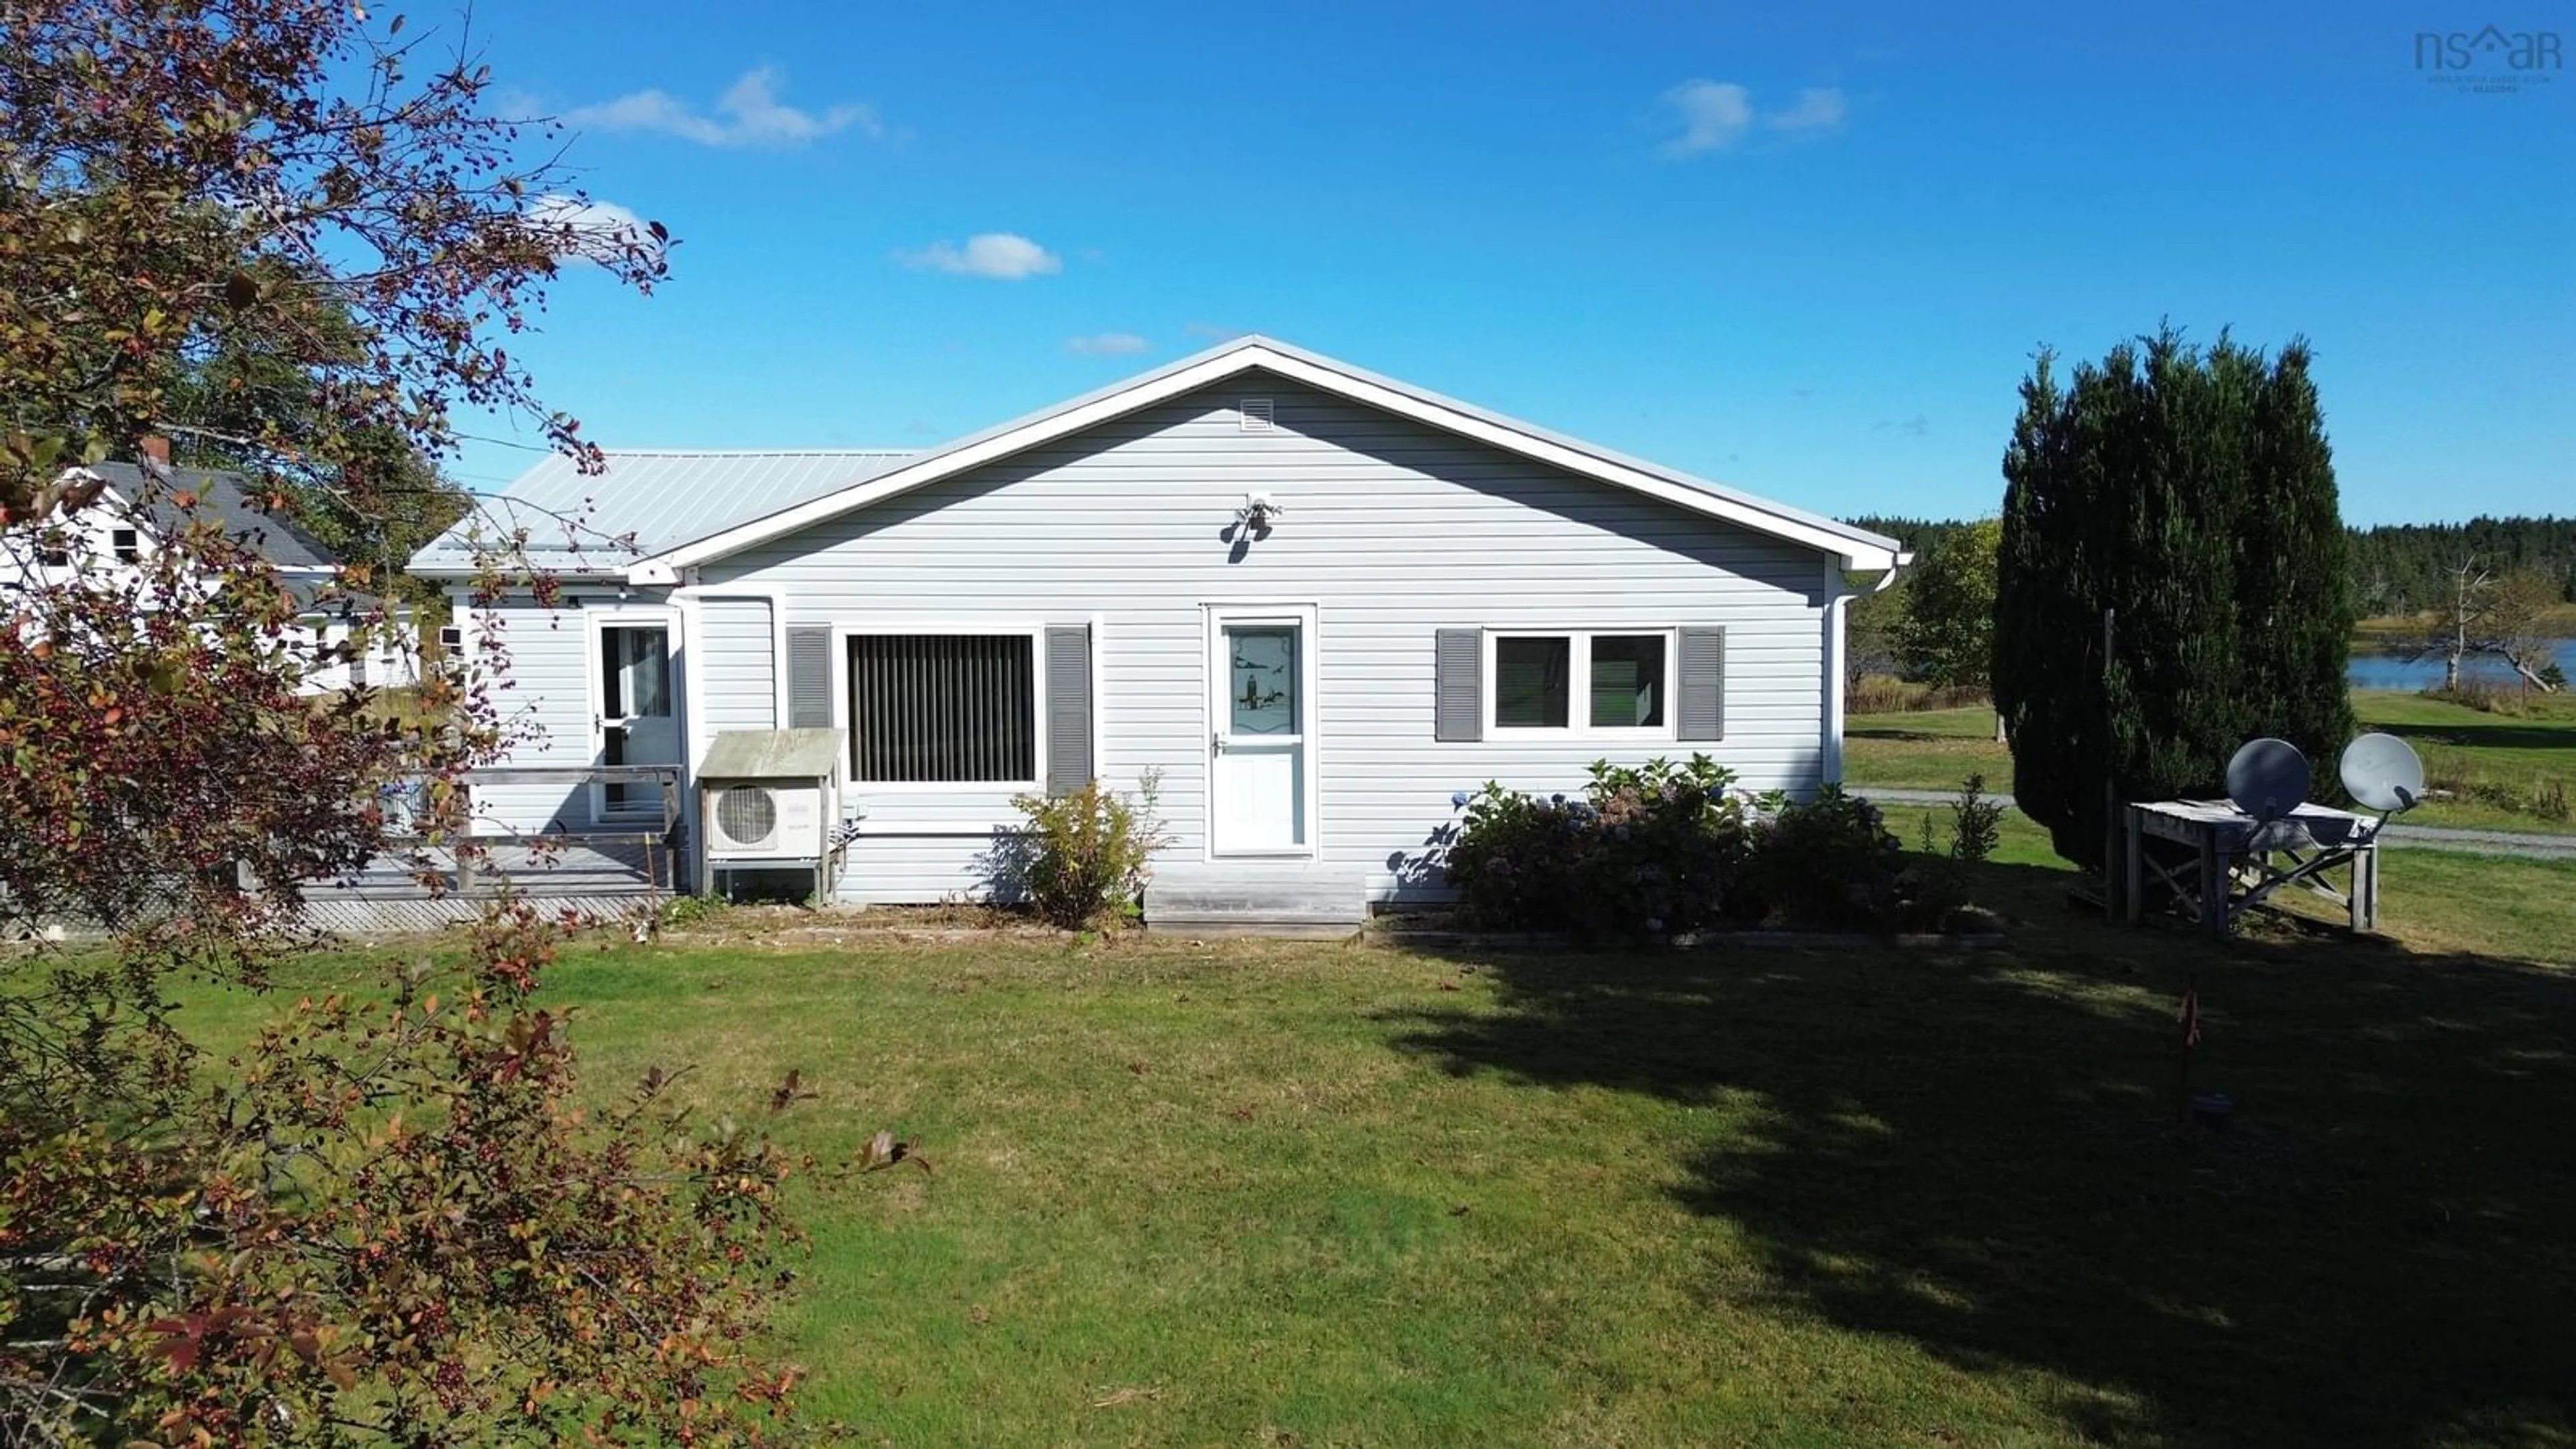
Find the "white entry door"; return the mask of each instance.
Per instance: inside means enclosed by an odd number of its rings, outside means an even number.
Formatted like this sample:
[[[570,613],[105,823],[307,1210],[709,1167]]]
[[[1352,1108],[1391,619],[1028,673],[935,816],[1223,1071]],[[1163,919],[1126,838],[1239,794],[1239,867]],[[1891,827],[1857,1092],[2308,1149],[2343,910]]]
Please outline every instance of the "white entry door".
[[[596,762],[605,765],[682,764],[670,646],[672,628],[668,618],[612,615],[594,622],[593,676]],[[664,802],[659,787],[651,783],[594,785],[594,813],[600,818],[661,816]]]
[[[1212,851],[1219,854],[1306,854],[1312,849],[1312,702],[1308,696],[1314,675],[1312,611],[1212,610],[1210,818]]]

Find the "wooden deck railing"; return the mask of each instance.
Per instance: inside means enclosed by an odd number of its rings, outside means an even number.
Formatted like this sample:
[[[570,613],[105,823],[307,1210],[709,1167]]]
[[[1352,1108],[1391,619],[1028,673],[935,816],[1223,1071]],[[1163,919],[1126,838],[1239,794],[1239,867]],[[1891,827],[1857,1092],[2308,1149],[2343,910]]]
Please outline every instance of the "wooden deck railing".
[[[534,830],[469,828],[464,834],[433,838],[411,833],[389,833],[388,843],[405,849],[436,847],[450,854],[457,895],[472,895],[478,870],[474,857],[497,848],[582,848],[603,854],[611,848],[636,848],[642,852],[641,888],[654,892],[679,889],[684,840],[679,765],[491,766],[466,772],[460,779],[469,791],[466,818],[474,822],[481,814],[470,792],[479,787],[622,785],[630,787],[659,787],[658,822],[623,828],[612,820],[580,829],[563,828],[560,822]],[[503,876],[509,872],[488,864],[482,868]]]

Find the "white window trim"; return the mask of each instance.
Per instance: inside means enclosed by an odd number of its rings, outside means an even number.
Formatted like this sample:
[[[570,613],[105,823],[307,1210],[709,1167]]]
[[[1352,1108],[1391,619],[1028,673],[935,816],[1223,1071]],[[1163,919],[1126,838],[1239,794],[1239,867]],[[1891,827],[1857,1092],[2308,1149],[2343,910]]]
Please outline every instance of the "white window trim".
[[[1669,741],[1677,739],[1677,709],[1674,694],[1678,671],[1677,626],[1610,626],[1578,627],[1495,627],[1484,630],[1480,673],[1485,740],[1542,740]],[[1657,726],[1600,727],[1590,724],[1591,641],[1598,637],[1658,637],[1664,641],[1664,724]],[[1563,727],[1504,725],[1498,721],[1497,642],[1505,638],[1564,638],[1570,640],[1568,724]]]
[[[832,718],[845,735],[847,790],[872,795],[1043,794],[1049,743],[1046,730],[1048,714],[1044,623],[928,621],[832,625]],[[848,642],[855,637],[931,636],[1028,637],[1031,642],[1033,731],[1033,762],[1037,778],[1013,781],[870,781],[856,777],[855,724],[850,715]]]
[[[449,609],[448,627],[455,627],[460,633],[459,646],[453,651],[452,658],[461,663],[470,662],[478,626],[472,589],[456,588],[448,591]]]

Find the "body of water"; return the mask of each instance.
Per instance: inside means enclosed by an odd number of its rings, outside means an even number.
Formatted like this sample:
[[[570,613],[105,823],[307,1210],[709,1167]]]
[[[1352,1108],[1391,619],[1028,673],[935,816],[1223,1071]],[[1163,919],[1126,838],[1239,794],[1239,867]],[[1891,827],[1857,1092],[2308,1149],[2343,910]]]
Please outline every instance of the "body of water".
[[[2410,662],[2399,654],[2364,652],[2357,648],[2349,658],[2348,677],[2353,688],[2417,691],[2443,683],[2446,665],[2439,656]],[[2463,660],[2463,677],[2510,686],[2518,679],[2504,662],[2491,656],[2471,656]],[[2556,641],[2555,657],[2569,677],[2576,678],[2576,638]]]

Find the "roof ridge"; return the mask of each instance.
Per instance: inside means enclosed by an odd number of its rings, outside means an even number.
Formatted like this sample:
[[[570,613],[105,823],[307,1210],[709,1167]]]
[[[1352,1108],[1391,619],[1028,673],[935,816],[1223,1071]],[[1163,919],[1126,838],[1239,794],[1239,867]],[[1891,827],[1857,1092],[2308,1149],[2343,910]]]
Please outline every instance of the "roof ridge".
[[[1032,435],[1059,436],[1176,396],[1181,389],[1216,386],[1255,369],[1285,376],[1288,380],[1551,463],[1849,558],[1884,551],[1893,558],[1903,551],[1896,541],[1786,503],[1619,452],[1256,333],[1244,335],[1107,386],[925,451],[899,467],[654,550],[629,577],[667,572],[871,502],[887,494],[886,479],[902,479],[895,492],[998,457],[993,450],[1023,447]],[[866,499],[849,495],[873,489]]]
[[[228,529],[273,531],[316,562],[307,565],[271,558],[273,565],[286,568],[346,566],[337,551],[306,527],[292,510],[269,507],[268,494],[255,495],[248,486],[253,476],[241,468],[164,465],[151,469],[130,460],[112,459],[88,466],[83,470],[121,488],[157,483],[161,489],[143,501],[144,511],[160,527],[189,511],[178,508],[172,495],[183,491],[197,495],[199,516],[210,518]]]
[[[858,447],[760,448],[686,448],[646,447],[630,448],[602,445],[600,451],[607,457],[817,457],[864,455],[910,456],[925,450],[920,448],[864,446]]]
[[[625,571],[636,582],[670,582],[678,569],[1082,428],[1128,415],[1137,408],[1260,371],[1528,459],[1867,565],[1872,558],[1900,559],[1897,542],[1807,510],[1578,439],[1253,333],[1047,408],[927,449],[604,449],[611,465],[605,477],[574,476],[568,459],[552,454],[486,506],[556,498],[579,484],[584,508],[622,493],[636,505],[599,519],[605,530],[627,521],[644,557]],[[462,523],[419,551],[424,558],[461,536]],[[641,468],[649,461],[671,461],[668,469]]]

